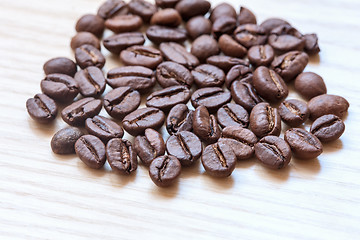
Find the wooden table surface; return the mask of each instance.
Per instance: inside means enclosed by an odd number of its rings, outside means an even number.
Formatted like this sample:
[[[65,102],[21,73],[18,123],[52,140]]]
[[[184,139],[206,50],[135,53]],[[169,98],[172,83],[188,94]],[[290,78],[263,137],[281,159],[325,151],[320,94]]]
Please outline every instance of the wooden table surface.
[[[254,159],[238,162],[231,177],[224,179],[215,179],[205,174],[201,164],[183,170],[178,185],[165,189],[157,188],[149,178],[147,168],[141,165],[136,173],[127,177],[114,174],[107,165],[101,170],[90,170],[75,155],[61,156],[53,154],[49,145],[52,135],[66,125],[60,118],[52,125],[39,125],[29,118],[25,108],[25,101],[40,91],[39,83],[43,76],[42,66],[45,61],[56,56],[74,57],[69,45],[70,37],[75,34],[74,24],[81,15],[96,12],[102,0],[64,0],[60,1],[32,0],[0,0],[0,80],[1,84],[0,125],[0,239],[209,239],[360,239],[360,157],[359,125],[360,119],[359,65],[360,47],[360,2],[356,0],[300,0],[296,1],[276,0],[242,0],[242,4],[255,12],[260,22],[267,18],[276,16],[286,19],[305,34],[315,32],[320,36],[321,55],[312,58],[306,70],[318,73],[325,79],[329,93],[345,96],[350,103],[349,114],[345,117],[346,131],[340,140],[324,145],[324,153],[315,160],[300,160],[293,157],[289,167],[279,171],[267,170]],[[120,64],[116,57],[109,57],[105,71]],[[293,91],[288,97],[299,97]],[[239,1],[232,1],[238,10]]]

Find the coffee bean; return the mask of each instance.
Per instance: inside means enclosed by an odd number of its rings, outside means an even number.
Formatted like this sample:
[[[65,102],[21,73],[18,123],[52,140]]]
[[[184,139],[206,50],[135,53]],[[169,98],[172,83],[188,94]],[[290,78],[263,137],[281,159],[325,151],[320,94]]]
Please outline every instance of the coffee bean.
[[[307,64],[309,60],[308,55],[305,53],[297,51],[291,51],[279,56],[274,59],[271,65],[271,68],[273,68],[275,72],[276,72],[282,77],[284,81],[288,82],[292,80],[303,71]]]
[[[86,68],[90,66],[94,66],[100,68],[101,70],[105,64],[106,60],[102,53],[96,48],[95,47],[91,45],[86,44],[76,48],[75,53],[75,58],[77,63],[82,69]]]
[[[149,166],[151,164],[152,160],[156,158],[165,154],[165,144],[161,134],[154,130],[150,128],[148,128],[147,130],[146,128],[144,135],[140,135],[136,136],[134,143],[134,149],[142,162],[145,166]]]
[[[164,88],[178,85],[185,86],[189,88],[190,88],[194,80],[192,75],[190,71],[185,67],[184,66],[174,62],[167,61],[162,63],[157,67],[156,72],[156,77],[159,84]]]
[[[246,8],[241,6],[240,9],[240,11],[237,20],[238,25],[251,24],[257,24],[256,16],[253,13],[253,12]]]
[[[250,126],[251,130],[255,133],[255,135],[261,138],[267,135],[273,135],[278,136],[280,135],[281,127],[281,120],[280,115],[277,109],[270,106],[270,104],[264,102],[256,105],[252,110],[250,114]]]
[[[191,97],[191,101],[192,105],[196,108],[201,105],[206,107],[210,112],[214,112],[218,110],[221,106],[231,101],[231,96],[230,92],[226,91],[219,87],[208,87],[206,88],[202,88],[197,90],[193,93]]]
[[[119,15],[126,15],[128,12],[129,11],[127,6],[125,2],[121,0],[108,0],[105,2],[99,7],[97,15],[105,19],[111,18],[111,17]]]
[[[208,35],[202,35],[193,41],[193,43],[191,47],[191,53],[195,56],[201,61],[199,62],[203,62],[210,56],[218,54],[220,50],[218,44],[215,39]]]
[[[68,75],[55,73],[56,74],[50,74],[45,77],[46,78],[41,81],[41,89],[43,93],[44,93],[53,99],[57,101],[64,102],[69,102],[73,100],[77,95],[79,93],[78,86],[74,79]]]
[[[275,55],[274,56],[274,51],[272,47],[270,45],[266,44],[267,45],[259,45],[251,47],[248,52],[247,56],[250,62],[254,67],[263,66],[269,66],[273,60]]]
[[[240,105],[232,103],[228,103],[224,105],[217,111],[217,119],[219,123],[223,128],[229,126],[234,126],[247,127],[249,123],[249,115],[247,111]]]
[[[104,30],[104,21],[100,16],[92,14],[85,14],[87,15],[83,15],[77,22],[75,28],[77,32],[89,32],[100,38],[103,34]]]
[[[137,157],[136,153],[133,148],[131,142],[125,139],[113,138],[107,143],[106,148],[106,156],[110,166],[114,172],[123,175],[128,175],[137,170],[138,161],[137,163]]]
[[[341,118],[343,118],[345,114],[346,114],[349,107],[349,102],[344,98],[340,96],[327,94],[323,94],[315,97],[311,99],[308,103],[308,107],[310,111],[310,120],[314,120],[324,115],[331,114],[333,114]]]
[[[106,159],[105,152],[105,146],[104,144],[98,137],[90,135],[83,135],[76,141],[75,145],[75,149],[76,153],[80,159],[82,161],[89,167],[94,169],[98,169],[102,167],[105,163]]]
[[[161,8],[175,8],[175,5],[181,0],[155,0],[156,6],[157,6]]]
[[[231,85],[231,95],[234,101],[238,104],[242,106],[249,112],[253,109],[254,106],[263,101],[257,93],[255,89],[250,83],[237,80]]]
[[[164,9],[160,10],[153,15],[150,22],[152,26],[153,25],[159,25],[171,27],[176,27],[180,25],[182,20],[180,15],[177,10],[170,8],[166,8],[168,9]]]
[[[156,13],[157,9],[156,6],[149,2],[144,0],[132,0],[128,3],[128,7],[131,13],[138,15],[142,18],[145,23],[149,22],[152,16]]]
[[[122,128],[118,124],[111,120],[105,117],[101,116],[94,116],[96,117],[86,119],[85,123],[85,127],[88,132],[93,135],[98,137],[99,138],[104,142],[108,142],[110,139],[115,138],[122,138],[124,134],[124,132]]]
[[[228,16],[234,18],[235,20],[237,16],[236,11],[233,6],[229,4],[224,2],[219,4],[211,11],[210,20],[213,22],[215,22],[215,20],[223,16]]]
[[[186,21],[192,17],[199,15],[205,15],[209,10],[211,6],[210,2],[209,2],[205,0],[182,0],[176,4],[175,8],[180,14],[185,21]]]
[[[307,106],[307,103],[303,101],[296,99],[291,99],[283,101],[280,105],[279,104],[278,110],[282,120],[288,125],[292,127],[296,127],[300,125],[305,122],[308,118],[310,114],[310,112]]]
[[[161,156],[154,159],[151,163],[149,169],[149,175],[151,179],[157,186],[162,187],[167,187],[175,183],[181,172],[181,166],[180,162],[176,157],[172,156],[164,155],[166,156]]]
[[[324,115],[316,119],[311,126],[310,131],[313,134],[322,142],[329,142],[333,141],[337,139],[342,135],[345,130],[345,125],[343,121],[337,116],[332,114],[327,114],[329,115]]]
[[[100,40],[93,34],[89,32],[79,32],[71,39],[71,43],[70,44],[72,49],[74,50],[79,47],[86,44],[87,45],[91,45],[98,49],[100,49]]]
[[[97,99],[95,99],[92,97],[87,97],[73,103],[62,110],[61,115],[62,119],[67,123],[72,126],[76,126],[83,125],[86,119],[94,116],[98,114],[99,114],[100,111],[102,107],[101,100]]]
[[[141,100],[139,92],[129,87],[119,87],[114,89],[108,93],[104,96],[104,107],[108,114],[113,117],[118,119],[122,119],[128,114],[138,108],[139,105]]]
[[[286,167],[289,163],[291,159],[291,150],[289,146],[282,138],[275,136],[267,136],[259,140],[259,141],[255,146],[255,155],[258,160],[265,166],[269,168],[276,169],[280,169]]]
[[[219,39],[219,46],[221,50],[224,54],[228,56],[237,57],[241,58],[245,56],[247,52],[247,49],[240,44],[235,41],[230,35],[224,34]]]
[[[222,34],[232,34],[232,33],[236,27],[236,19],[230,16],[221,16],[214,21],[212,27],[212,35],[216,38],[218,39]]]
[[[29,114],[31,118],[38,122],[43,123],[48,123],[52,121],[56,118],[58,110],[57,106],[54,100],[44,94],[36,94],[33,98],[29,98],[26,103],[26,107]]]
[[[191,72],[196,84],[199,88],[210,87],[221,87],[223,84],[225,80],[225,75],[223,71],[219,68],[215,66],[207,64],[203,64],[198,66],[193,70]]]
[[[193,110],[189,110],[187,106],[184,104],[176,104],[170,111],[167,117],[166,122],[166,127],[169,134],[171,135],[181,131],[192,131],[193,119],[193,115],[194,111]]]
[[[304,97],[308,99],[310,99],[314,97],[320,95],[325,94],[327,93],[327,89],[324,81],[322,77],[315,73],[311,72],[304,72],[299,74],[296,78],[294,83],[295,89],[299,93]]]
[[[96,67],[90,66],[76,73],[74,79],[78,85],[79,91],[84,97],[97,97],[99,96],[103,93],[105,89],[106,81],[102,71],[98,68]]]
[[[186,23],[186,29],[191,39],[195,39],[200,36],[203,35],[210,35],[211,33],[212,25],[211,21],[203,16],[196,16],[192,18]]]
[[[291,25],[288,22],[282,19],[276,18],[269,18],[262,22],[260,25],[265,31],[268,34],[275,28],[282,25]]]
[[[249,48],[255,45],[260,45],[265,44],[267,40],[267,36],[264,28],[255,24],[244,24],[236,28],[234,32],[235,38],[238,42],[244,46],[244,47]]]
[[[204,142],[208,144],[214,143],[215,142],[220,138],[221,132],[216,119],[214,115],[210,115],[206,107],[202,106],[198,106],[195,110],[193,118],[193,130],[196,135]]]
[[[249,66],[249,63],[243,59],[226,56],[219,55],[215,55],[210,57],[206,60],[207,63],[218,67],[224,71],[224,72],[228,72],[230,69],[236,65],[242,65]]]
[[[148,108],[141,108],[134,111],[127,115],[122,121],[124,129],[130,134],[134,136],[134,135],[138,135],[143,133],[144,132],[146,128],[150,128],[157,129],[161,127],[164,122],[165,118],[165,114],[160,110],[156,108],[150,107],[146,107]]]
[[[106,28],[116,33],[120,33],[131,32],[138,30],[142,26],[143,22],[141,18],[137,15],[133,15],[129,14],[131,15],[120,15],[106,20],[105,23]]]
[[[75,142],[84,134],[79,128],[73,127],[67,127],[62,129],[55,133],[51,140],[51,147],[53,152],[57,154],[71,154],[75,153]]]
[[[75,63],[71,60],[67,58],[63,57],[56,57],[58,58],[53,58],[47,61],[43,66],[43,68],[45,75],[47,75],[55,73],[59,73],[68,75],[72,77],[74,76],[77,71],[77,67]]]
[[[181,28],[172,28],[163,26],[155,25],[151,25],[146,31],[146,35],[150,41],[154,42],[152,43],[159,44],[165,42],[176,42],[180,43],[184,42],[187,38],[187,33],[185,29]]]
[[[284,137],[285,141],[290,145],[292,151],[295,155],[296,157],[304,159],[310,159],[318,157],[321,153],[322,153],[323,149],[322,145],[319,139],[309,132],[303,129],[299,128],[291,128],[285,132]]]
[[[303,35],[296,29],[289,25],[285,24],[277,27],[272,30],[270,34],[268,39],[268,43],[272,46],[277,53],[283,53],[295,50],[301,51],[304,49],[305,45],[305,39]]]
[[[320,52],[320,49],[318,43],[318,39],[317,34],[306,34],[304,35],[305,41],[305,52],[310,55],[314,55]]]
[[[252,83],[253,81],[253,74],[251,68],[245,65],[234,65],[229,71],[226,76],[225,83],[227,88],[230,89],[233,82],[238,81]]]
[[[123,50],[129,47],[136,45],[143,45],[145,41],[145,39],[142,33],[138,32],[133,32],[129,33],[123,33],[114,35],[104,39],[103,41],[104,47],[112,53],[118,55]]]
[[[163,61],[162,55],[160,51],[152,47],[146,46],[132,46],[121,52],[120,57],[121,61],[126,65],[137,66],[142,66],[154,69]]]
[[[166,60],[178,63],[185,66],[186,67],[191,70],[192,69],[198,65],[199,65],[199,61],[195,56],[190,53],[181,45],[173,42],[168,42],[170,43],[161,43],[159,47],[159,48],[163,55]]]

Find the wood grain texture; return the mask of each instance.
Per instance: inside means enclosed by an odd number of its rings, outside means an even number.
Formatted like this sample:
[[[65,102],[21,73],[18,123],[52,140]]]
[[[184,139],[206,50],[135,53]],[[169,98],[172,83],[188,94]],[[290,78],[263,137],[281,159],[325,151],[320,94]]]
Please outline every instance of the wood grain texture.
[[[102,1],[88,0],[68,0],[56,1],[34,0],[0,0],[0,73],[1,91],[0,114],[0,239],[9,239],[217,239],[358,239],[360,235],[360,164],[358,153],[360,149],[359,133],[360,111],[359,76],[360,2],[356,0],[313,0],[289,1],[245,0],[240,3],[254,11],[260,22],[267,18],[276,16],[286,19],[304,33],[319,33],[321,52],[318,57],[313,57],[305,70],[317,72],[325,79],[329,93],[345,96],[351,105],[345,122],[346,130],[341,139],[324,146],[324,153],[316,159],[306,161],[293,158],[289,166],[280,172],[266,169],[253,159],[238,162],[233,175],[226,179],[214,179],[205,174],[201,164],[183,170],[179,183],[175,186],[167,189],[159,189],[150,180],[146,167],[140,165],[137,173],[127,177],[119,176],[111,172],[109,166],[99,171],[89,169],[75,156],[59,156],[52,153],[49,143],[53,133],[66,125],[59,117],[55,124],[46,126],[35,123],[27,114],[24,101],[40,91],[39,82],[43,77],[42,66],[45,61],[56,56],[74,57],[69,45],[71,36],[75,34],[74,26],[77,19],[83,14],[95,12]],[[119,64],[117,57],[109,56],[105,71]],[[239,8],[238,0],[231,2]],[[292,92],[289,97],[300,97]],[[220,1],[211,1],[214,5]]]

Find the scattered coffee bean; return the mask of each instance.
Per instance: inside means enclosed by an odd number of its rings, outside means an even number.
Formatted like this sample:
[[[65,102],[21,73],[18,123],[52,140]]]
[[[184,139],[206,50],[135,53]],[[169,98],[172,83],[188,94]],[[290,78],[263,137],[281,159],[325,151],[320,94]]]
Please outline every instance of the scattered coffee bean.
[[[249,124],[249,115],[247,111],[240,105],[232,103],[228,103],[224,105],[217,111],[217,119],[219,123],[223,128],[229,126],[237,126],[244,127],[246,128]]]
[[[71,60],[67,58],[63,57],[56,57],[58,58],[53,58],[47,61],[43,66],[43,68],[45,75],[47,75],[55,73],[59,73],[68,75],[72,77],[74,76],[77,71],[77,67],[75,63]]]
[[[230,89],[233,82],[237,81],[244,82],[252,83],[253,81],[253,74],[251,68],[245,65],[236,65],[230,69],[226,76],[225,83],[227,88]]]
[[[91,45],[98,49],[100,49],[100,40],[93,34],[89,32],[79,32],[71,39],[71,43],[70,44],[72,49],[74,50],[79,47],[86,44],[89,45]]]
[[[130,11],[130,12],[141,17],[145,23],[149,22],[152,16],[156,13],[157,9],[155,5],[147,1],[143,0],[132,0],[128,3],[128,7]]]
[[[118,55],[123,50],[129,47],[136,45],[143,45],[145,41],[145,39],[142,33],[138,32],[132,32],[128,33],[123,33],[114,35],[107,38],[103,40],[104,47],[112,53]]]
[[[166,61],[157,66],[156,72],[156,76],[157,80],[161,87],[165,88],[167,87],[179,85],[188,87],[189,89],[192,85],[194,80],[192,75],[190,71],[185,67],[175,62]]]
[[[236,19],[237,17],[236,11],[233,6],[229,4],[224,2],[217,5],[211,12],[210,18],[211,22],[215,22],[215,20],[223,16],[228,16],[233,18]]]
[[[196,16],[192,18],[186,23],[186,29],[191,39],[195,39],[200,36],[203,35],[210,35],[211,33],[212,25],[211,21],[203,16]]]
[[[151,163],[149,169],[149,175],[152,180],[157,186],[162,187],[167,187],[174,184],[179,176],[181,172],[181,164],[179,160],[175,157],[173,156],[164,155],[166,156],[161,156],[154,159]]]
[[[105,152],[105,146],[104,144],[98,137],[90,135],[83,135],[76,141],[75,146],[75,150],[77,155],[80,159],[82,161],[89,167],[94,169],[98,169],[102,167],[105,163],[106,159]]]
[[[31,118],[40,123],[48,123],[52,121],[56,118],[58,110],[57,106],[54,100],[44,94],[36,94],[33,98],[29,98],[26,103],[26,107],[29,114]]]
[[[73,103],[62,110],[61,115],[62,119],[67,123],[72,126],[78,126],[83,125],[86,119],[94,116],[98,114],[99,114],[100,111],[102,107],[101,100],[97,99],[95,99],[92,97],[87,97]]]
[[[67,127],[62,129],[55,133],[51,140],[51,147],[53,152],[57,154],[71,154],[75,153],[75,142],[84,134],[79,128],[73,127]]]
[[[207,63],[218,67],[224,71],[224,72],[228,72],[230,69],[236,65],[242,65],[249,66],[249,63],[243,59],[226,56],[219,55],[215,55],[210,57],[206,60]]]
[[[251,24],[257,24],[256,16],[250,10],[246,8],[241,6],[240,9],[239,14],[237,20],[238,25]]]
[[[106,28],[116,33],[120,33],[131,32],[138,30],[142,26],[143,22],[141,18],[137,15],[133,15],[129,14],[131,15],[120,15],[106,20],[105,23]]]
[[[87,14],[83,16],[77,21],[75,28],[77,32],[89,32],[100,38],[103,34],[105,26],[104,25],[104,21],[100,16],[92,14]]]
[[[166,127],[169,134],[171,135],[181,131],[192,131],[193,123],[193,115],[194,111],[188,109],[188,107],[184,104],[176,104],[170,111],[167,117],[166,122]]]
[[[258,160],[265,166],[274,169],[280,169],[286,167],[289,163],[291,159],[291,150],[289,146],[286,141],[279,137],[275,136],[267,136],[259,140],[259,142],[255,144],[255,155]]]
[[[199,15],[205,15],[209,10],[211,6],[210,2],[209,2],[205,0],[182,0],[176,4],[175,8],[180,14],[185,21],[186,21],[192,17]]]
[[[170,43],[161,43],[159,47],[159,48],[163,55],[166,60],[178,63],[185,66],[186,67],[191,70],[192,69],[198,65],[199,65],[199,61],[195,56],[190,53],[181,45],[173,42],[168,42]]]
[[[105,2],[99,7],[97,15],[103,18],[103,19],[107,19],[118,15],[126,15],[128,12],[129,11],[126,3],[122,0],[108,0]]]
[[[208,35],[203,35],[194,40],[194,41],[191,47],[191,53],[195,56],[201,61],[199,62],[203,62],[210,56],[218,54],[220,50],[218,44],[215,39]]]
[[[314,55],[320,52],[320,49],[318,43],[318,39],[317,34],[306,34],[304,35],[305,41],[305,52],[310,55]]]
[[[156,6],[157,6],[161,8],[175,8],[175,5],[181,0],[155,0],[156,4]]]
[[[79,91],[83,97],[98,97],[103,93],[105,89],[106,81],[102,71],[98,68],[93,66],[90,66],[76,73],[74,79],[78,85]]]
[[[170,8],[166,8],[168,9],[164,9],[160,10],[153,15],[150,22],[151,25],[159,25],[171,27],[176,27],[180,25],[182,20],[180,15],[177,10]]]
[[[95,47],[91,45],[85,44],[86,45],[82,45],[75,50],[75,58],[77,63],[82,69],[86,68],[90,66],[94,66],[101,69],[105,64],[106,60],[102,53],[96,48]]]
[[[267,19],[260,24],[260,28],[261,26],[265,31],[268,34],[275,28],[279,26],[286,25],[291,25],[288,22],[282,19],[278,18],[271,18]]]
[[[142,66],[147,67],[153,69],[157,67],[162,61],[163,60],[162,55],[160,51],[152,47],[146,46],[132,46],[121,52],[120,57],[121,61],[126,65],[137,66]]]
[[[191,72],[196,84],[199,88],[210,87],[221,87],[223,84],[225,80],[225,75],[223,71],[219,68],[215,66],[207,64],[203,64],[198,66],[193,70]]]
[[[237,57],[241,58],[245,56],[247,52],[247,49],[233,39],[230,35],[224,34],[219,38],[219,39],[218,43],[221,50],[224,54],[228,56]]]
[[[116,173],[123,175],[128,175],[135,171],[136,171],[138,163],[137,160],[137,156],[132,146],[131,142],[125,139],[113,138],[107,143],[106,148],[106,156],[110,166]]]
[[[273,60],[275,55],[274,56],[274,51],[272,47],[270,45],[266,44],[267,45],[259,45],[251,47],[248,52],[247,56],[250,62],[254,67],[263,66],[269,66]]]
[[[215,142],[220,138],[221,132],[216,119],[214,115],[210,115],[206,107],[202,106],[198,106],[195,110],[193,118],[193,130],[196,135],[204,142],[207,144],[210,144]]]
[[[254,106],[263,101],[260,96],[259,97],[255,89],[250,83],[237,80],[231,85],[231,95],[234,101],[238,104],[242,106],[250,113]]]
[[[71,77],[67,75],[55,73],[56,74],[50,74],[45,77],[41,82],[41,88],[42,92],[50,97],[55,100],[61,102],[69,102],[73,100],[78,94],[79,93],[78,86],[75,80]]]
[[[346,114],[349,107],[349,102],[344,98],[340,96],[328,94],[324,94],[315,97],[311,99],[308,103],[308,107],[310,111],[310,120],[314,120],[324,115],[331,114],[333,114],[341,118],[343,118],[345,114]]]
[[[273,29],[270,34],[268,40],[269,45],[271,45],[277,53],[283,53],[296,50],[298,51],[302,51],[304,49],[305,45],[305,39],[303,35],[296,29],[293,27],[289,25],[282,25]]]
[[[108,142],[110,139],[115,138],[122,138],[124,134],[124,132],[122,128],[118,124],[111,120],[105,117],[101,116],[94,116],[96,117],[86,119],[85,123],[85,127],[88,132],[93,135],[98,137],[99,138],[104,142]]]
[[[181,43],[185,41],[187,37],[187,33],[185,29],[181,28],[172,28],[163,26],[155,25],[151,25],[146,31],[146,35],[150,41],[151,41],[156,44],[160,44],[164,42],[174,42]]]
[[[288,125],[292,127],[296,127],[300,125],[305,122],[308,118],[310,114],[310,112],[307,106],[307,103],[303,101],[296,99],[291,99],[283,101],[280,105],[279,104],[278,110],[282,120]]]
[[[308,99],[310,99],[314,97],[320,95],[325,94],[327,93],[327,89],[325,84],[323,78],[317,74],[312,72],[303,72],[297,76],[294,83],[295,89],[298,93],[299,93],[304,97]]]
[[[254,24],[244,24],[236,28],[234,32],[235,38],[238,42],[244,46],[244,47],[249,48],[255,45],[260,45],[265,44],[267,40],[267,36],[265,30],[265,29],[258,25]]]
[[[264,102],[256,105],[252,110],[250,114],[250,126],[251,130],[255,133],[255,135],[261,138],[268,135],[273,135],[278,136],[280,135],[281,127],[281,118],[279,113],[277,109],[270,106],[270,104]]]
[[[196,108],[201,105],[206,107],[210,112],[214,112],[218,110],[221,106],[231,101],[231,95],[229,91],[224,91],[222,88],[218,87],[208,87],[206,88],[201,88],[197,90],[193,93],[191,97],[191,101],[192,105]]]
[[[230,16],[221,16],[214,21],[212,27],[212,35],[217,39],[223,34],[232,34],[234,30],[236,27],[236,19]]]
[[[327,114],[329,115],[324,115],[316,119],[311,126],[310,131],[313,134],[322,142],[324,142],[324,143],[333,141],[337,139],[342,135],[345,130],[345,125],[343,121],[337,116],[332,114]]]
[[[190,91],[187,87],[183,86],[172,86],[154,92],[147,97],[146,100],[146,106],[149,107],[153,107],[158,108],[166,112],[170,110],[171,108],[177,104],[182,103],[187,103],[190,98]]]
[[[146,128],[144,135],[140,135],[136,136],[134,143],[134,149],[142,162],[145,166],[149,166],[151,164],[152,160],[156,158],[165,154],[165,144],[163,139],[160,133],[159,133],[155,130],[148,128],[147,130]]]

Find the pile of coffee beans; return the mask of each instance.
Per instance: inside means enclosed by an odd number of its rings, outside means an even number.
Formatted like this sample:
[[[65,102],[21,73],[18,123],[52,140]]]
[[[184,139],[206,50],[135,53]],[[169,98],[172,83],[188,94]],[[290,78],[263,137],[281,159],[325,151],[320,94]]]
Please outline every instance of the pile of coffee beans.
[[[88,167],[96,169],[101,168],[107,160],[113,171],[127,176],[137,169],[139,158],[144,166],[149,167],[149,174],[153,182],[160,187],[166,187],[174,183],[180,174],[182,167],[189,167],[201,159],[201,163],[208,174],[215,177],[227,177],[234,171],[236,162],[255,156],[266,168],[281,169],[288,165],[292,156],[305,159],[315,158],[323,152],[323,144],[340,138],[346,128],[342,120],[350,105],[343,97],[327,94],[327,89],[322,77],[312,72],[303,72],[309,61],[309,55],[318,54],[319,50],[317,34],[303,34],[286,21],[278,18],[270,18],[259,24],[253,12],[242,6],[238,12],[229,4],[223,3],[211,8],[210,2],[203,0],[156,0],[156,5],[143,0],[132,0],[127,3],[121,0],[108,0],[99,7],[97,14],[85,14],[76,23],[77,34],[71,39],[71,47],[74,51],[76,63],[67,58],[59,57],[51,59],[44,64],[45,77],[40,84],[42,92],[27,100],[26,105],[29,115],[39,123],[49,123],[57,117],[58,106],[64,106],[60,116],[70,126],[57,132],[51,140],[51,148],[55,154],[76,154]],[[105,78],[103,70],[106,59],[101,51],[103,47],[120,58],[123,65],[109,70]],[[293,81],[296,90],[305,100],[288,99],[289,90],[287,85]],[[157,130],[164,125],[171,136],[165,141]],[[133,143],[123,138],[124,130],[135,137]],[[105,28],[115,33],[101,41]],[[283,123],[289,126],[283,138],[279,137]],[[113,119],[98,115],[103,107]],[[189,52],[183,44],[188,39],[192,44]],[[305,130],[307,120],[313,121],[309,131]],[[146,107],[138,108],[142,99],[146,99]],[[103,95],[107,84],[113,89]],[[152,43],[144,46],[147,37]],[[123,121],[119,125],[116,120]]]

